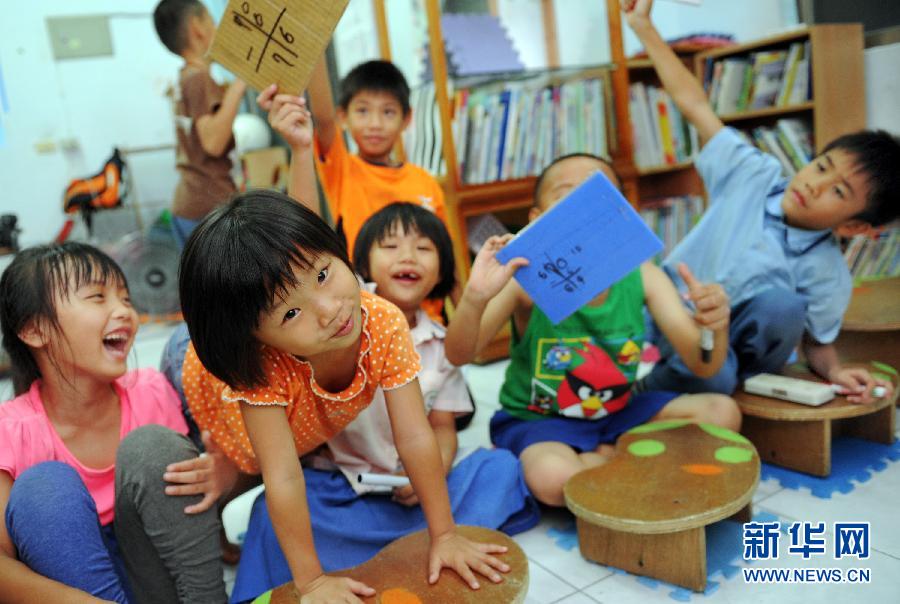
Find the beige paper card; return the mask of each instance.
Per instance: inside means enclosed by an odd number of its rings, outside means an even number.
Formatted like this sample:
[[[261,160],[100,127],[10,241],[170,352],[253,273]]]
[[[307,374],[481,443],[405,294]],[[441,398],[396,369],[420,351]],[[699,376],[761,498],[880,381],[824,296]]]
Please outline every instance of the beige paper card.
[[[316,62],[320,60],[336,25],[350,0],[230,0],[221,19],[209,55],[211,59],[221,64],[257,90],[262,90],[272,83],[277,83],[280,91],[292,94],[300,94],[307,85]]]

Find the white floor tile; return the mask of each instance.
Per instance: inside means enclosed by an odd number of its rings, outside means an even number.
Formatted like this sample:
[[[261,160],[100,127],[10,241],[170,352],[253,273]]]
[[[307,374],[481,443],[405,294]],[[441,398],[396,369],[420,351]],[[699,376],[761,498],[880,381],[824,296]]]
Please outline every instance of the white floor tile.
[[[596,600],[590,597],[583,592],[578,592],[574,594],[557,601],[555,604],[598,604]]]
[[[530,561],[529,568],[529,589],[526,597],[525,604],[548,604],[555,602],[572,594],[576,591],[574,587],[561,579],[535,562]]]
[[[541,522],[538,526],[524,533],[514,536],[514,540],[522,547],[528,557],[578,589],[582,589],[611,574],[611,570],[605,567],[589,561],[582,557],[578,544],[572,515],[564,510],[545,511]]]

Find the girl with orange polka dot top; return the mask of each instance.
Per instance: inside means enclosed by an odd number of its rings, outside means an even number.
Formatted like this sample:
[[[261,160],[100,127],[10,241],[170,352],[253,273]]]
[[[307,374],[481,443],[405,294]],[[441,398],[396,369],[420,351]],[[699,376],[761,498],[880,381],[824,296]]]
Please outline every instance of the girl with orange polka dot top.
[[[420,367],[404,314],[394,305],[362,290],[337,235],[315,213],[285,195],[270,191],[257,190],[239,195],[205,219],[188,241],[181,261],[180,288],[182,307],[192,342],[185,355],[182,382],[187,402],[201,430],[209,430],[215,442],[242,471],[262,474],[270,516],[296,586],[305,602],[361,601],[357,596],[373,596],[375,591],[358,581],[324,575],[315,551],[299,458],[342,430],[371,401],[377,387],[383,389],[396,448],[426,515],[431,542],[427,571],[429,582],[436,583],[442,567],[454,568],[474,590],[478,587],[473,570],[496,582],[509,567],[492,554],[506,551],[502,546],[473,543],[457,533],[450,509],[441,457],[426,415],[416,375]]]

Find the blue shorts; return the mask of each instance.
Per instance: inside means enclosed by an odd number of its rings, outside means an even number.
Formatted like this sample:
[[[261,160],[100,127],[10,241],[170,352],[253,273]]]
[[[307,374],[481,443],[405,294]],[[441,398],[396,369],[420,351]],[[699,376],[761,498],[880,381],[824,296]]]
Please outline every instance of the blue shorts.
[[[490,423],[490,434],[492,443],[497,447],[507,449],[519,456],[524,449],[533,444],[548,441],[561,442],[570,446],[578,452],[593,451],[601,444],[612,444],[625,432],[634,427],[647,422],[659,413],[668,403],[680,394],[672,392],[654,391],[636,394],[632,394],[631,401],[621,410],[598,420],[589,420],[556,416],[534,420],[524,420],[517,418],[502,410],[497,411],[493,416]]]

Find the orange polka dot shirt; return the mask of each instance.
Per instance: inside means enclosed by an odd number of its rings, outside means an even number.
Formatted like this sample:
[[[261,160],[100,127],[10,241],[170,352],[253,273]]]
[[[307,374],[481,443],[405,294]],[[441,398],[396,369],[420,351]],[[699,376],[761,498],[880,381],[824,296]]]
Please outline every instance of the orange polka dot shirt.
[[[187,348],[183,368],[183,387],[188,405],[200,430],[209,430],[218,446],[244,472],[257,474],[260,470],[241,415],[240,402],[262,406],[277,405],[285,408],[298,456],[311,451],[338,433],[369,405],[377,388],[389,390],[398,388],[412,381],[420,370],[420,359],[415,350],[405,316],[391,303],[373,294],[361,290],[362,325],[360,350],[355,375],[348,388],[336,393],[327,391],[317,385],[311,365],[286,352],[262,346],[263,367],[268,379],[267,385],[250,390],[234,390],[207,371],[200,362],[192,344]]]

